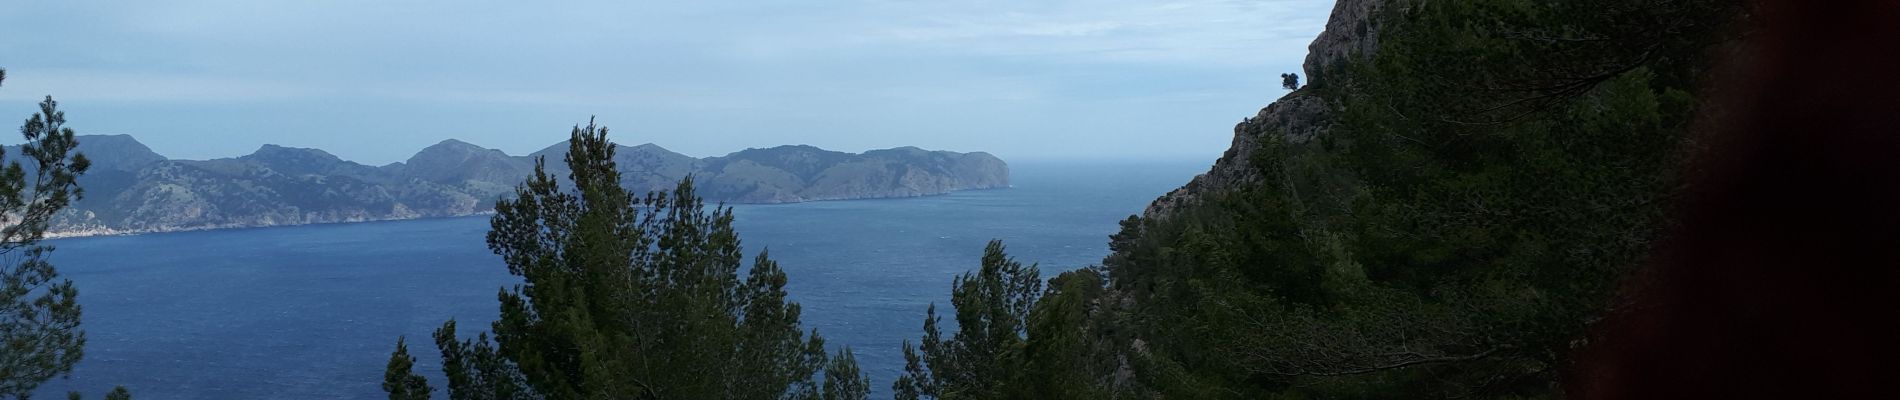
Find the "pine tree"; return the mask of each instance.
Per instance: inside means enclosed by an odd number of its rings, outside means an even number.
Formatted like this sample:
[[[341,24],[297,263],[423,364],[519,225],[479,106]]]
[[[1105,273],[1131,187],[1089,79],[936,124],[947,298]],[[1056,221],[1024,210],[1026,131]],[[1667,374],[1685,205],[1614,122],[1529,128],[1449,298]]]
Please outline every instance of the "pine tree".
[[[474,339],[457,341],[456,321],[450,320],[434,332],[436,344],[442,355],[443,370],[448,382],[447,392],[451,400],[527,399],[535,397],[526,386],[525,379],[513,365],[497,354],[487,333],[481,333]]]
[[[1018,397],[1024,393],[1018,378],[1023,372],[1027,328],[1031,310],[1041,292],[1039,272],[1035,265],[1025,266],[1008,257],[1002,242],[993,240],[985,248],[980,269],[974,273],[966,273],[953,283],[951,301],[958,326],[954,336],[947,340],[943,338],[934,304],[928,309],[924,325],[924,336],[918,348],[906,341],[903,348],[907,372],[892,385],[898,399],[988,399]]]
[[[720,205],[709,210],[696,194],[690,176],[671,191],[637,195],[623,188],[606,128],[591,123],[573,128],[565,161],[570,172],[565,182],[548,174],[544,160],[537,160],[532,177],[518,187],[513,198],[498,200],[486,243],[523,282],[500,292],[501,316],[492,326],[493,335],[481,334],[470,340],[458,341],[453,320],[436,332],[451,399],[619,398],[815,399],[834,389],[814,380],[822,372],[856,370],[854,356],[830,363],[819,335],[799,327],[800,308],[786,293],[787,274],[762,251],[754,258],[748,274],[739,274],[744,258],[730,208]],[[850,383],[839,383],[838,389],[847,394]]]
[[[108,393],[105,397],[106,400],[131,400],[130,392],[121,385]],[[77,392],[69,392],[67,398],[69,400],[78,400],[83,399],[83,396]]]
[[[862,400],[868,398],[869,384],[868,377],[858,368],[855,355],[848,346],[841,350],[839,354],[828,363],[824,373],[824,391],[820,400]]]
[[[54,248],[40,243],[52,218],[84,195],[76,180],[91,166],[85,156],[76,152],[77,141],[73,130],[64,126],[65,117],[49,95],[39,105],[41,110],[22,125],[21,132],[25,142],[19,149],[25,164],[18,160],[7,162],[5,152],[0,150],[0,161],[6,165],[0,172],[0,259],[5,261],[0,266],[0,397],[26,398],[45,381],[68,374],[82,357],[86,337],[80,326],[81,308],[76,299],[78,291],[70,280],[61,279],[48,258]],[[4,71],[0,69],[0,80],[4,80]]]
[[[415,373],[412,368],[416,359],[408,353],[405,340],[399,338],[396,349],[391,355],[385,374],[385,380],[382,386],[383,390],[388,393],[390,400],[428,400],[433,389],[426,382],[426,378]]]

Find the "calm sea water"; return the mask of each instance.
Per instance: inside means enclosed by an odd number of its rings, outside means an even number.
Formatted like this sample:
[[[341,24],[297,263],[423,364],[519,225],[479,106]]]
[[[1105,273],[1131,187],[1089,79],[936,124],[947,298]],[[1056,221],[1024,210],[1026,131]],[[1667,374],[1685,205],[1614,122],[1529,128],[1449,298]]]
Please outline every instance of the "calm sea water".
[[[498,288],[518,282],[483,245],[486,217],[461,218],[194,232],[55,240],[54,264],[80,287],[88,343],[84,360],[68,379],[49,382],[39,396],[60,399],[66,390],[80,390],[91,399],[120,384],[142,399],[381,398],[380,381],[396,337],[407,335],[422,370],[442,386],[430,332],[451,317],[470,335],[496,318]],[[872,381],[874,398],[888,398],[890,382],[902,371],[901,342],[919,337],[924,308],[932,302],[947,304],[952,277],[976,267],[986,241],[1001,238],[1018,261],[1039,263],[1046,276],[1100,262],[1116,223],[1207,167],[1203,162],[1149,163],[1019,163],[1012,166],[1014,188],[963,192],[923,198],[738,206],[734,213],[748,256],[765,247],[789,274],[792,297],[803,305],[805,326],[819,329],[831,346],[852,346]]]

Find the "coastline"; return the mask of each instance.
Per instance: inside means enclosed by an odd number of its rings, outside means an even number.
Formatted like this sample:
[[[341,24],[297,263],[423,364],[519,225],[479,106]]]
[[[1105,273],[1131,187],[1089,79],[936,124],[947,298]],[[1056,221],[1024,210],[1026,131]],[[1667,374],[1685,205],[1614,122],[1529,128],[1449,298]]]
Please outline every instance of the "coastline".
[[[476,216],[493,215],[494,211],[490,209],[476,212],[439,215],[424,215],[397,217],[352,219],[320,222],[279,224],[213,224],[192,226],[138,229],[119,229],[104,227],[92,227],[72,229],[49,229],[43,238],[47,240],[111,236],[135,236],[140,235],[230,229],[262,228],[397,221],[415,220],[439,218],[460,218]],[[959,192],[1004,189],[1012,188],[1011,184],[1002,186],[956,189],[932,194],[897,194],[839,198],[818,198],[789,201],[716,203],[730,205],[776,205],[822,202],[865,200],[885,200],[941,196]]]
[[[273,224],[214,224],[194,226],[139,229],[119,229],[99,227],[78,229],[48,230],[43,240],[111,236],[135,236],[140,235],[230,229],[244,229],[316,225],[361,223],[399,221],[439,218],[459,218],[494,214],[492,210],[458,214],[379,218],[352,219],[303,223]]]

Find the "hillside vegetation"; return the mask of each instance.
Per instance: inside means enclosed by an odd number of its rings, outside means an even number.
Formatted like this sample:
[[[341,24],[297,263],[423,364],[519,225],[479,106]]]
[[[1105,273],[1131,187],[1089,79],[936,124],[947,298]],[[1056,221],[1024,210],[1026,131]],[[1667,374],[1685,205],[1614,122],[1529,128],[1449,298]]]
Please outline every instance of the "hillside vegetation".
[[[1235,143],[1210,172],[1157,201],[1144,215],[1125,219],[1102,266],[1060,274],[1043,290],[967,290],[972,287],[1005,287],[1036,271],[1011,268],[997,246],[978,275],[961,278],[951,304],[961,328],[945,336],[932,310],[906,376],[894,386],[899,398],[1404,398],[1428,397],[1559,398],[1575,353],[1590,346],[1592,324],[1631,305],[1613,295],[1670,223],[1664,211],[1681,187],[1681,170],[1697,145],[1688,132],[1695,115],[1703,111],[1697,81],[1734,37],[1745,13],[1733,2],[1700,0],[1547,2],[1526,0],[1418,1],[1343,0],[1307,62],[1310,86],[1297,90],[1237,126]]]

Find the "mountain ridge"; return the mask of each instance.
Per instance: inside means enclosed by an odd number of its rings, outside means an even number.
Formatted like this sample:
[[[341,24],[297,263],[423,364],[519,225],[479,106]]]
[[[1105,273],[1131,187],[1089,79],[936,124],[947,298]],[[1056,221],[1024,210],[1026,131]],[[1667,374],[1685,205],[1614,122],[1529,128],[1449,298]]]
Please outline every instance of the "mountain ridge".
[[[536,157],[546,157],[548,173],[564,177],[565,140],[527,155],[514,155],[451,138],[422,149],[404,161],[375,166],[345,160],[324,150],[267,144],[246,155],[205,160],[167,159],[129,135],[80,135],[78,151],[95,160],[95,167],[79,180],[88,195],[58,217],[49,232],[56,237],[462,216],[490,211],[495,200],[511,195],[515,186],[532,174]],[[1008,166],[1002,160],[983,152],[960,153],[907,147],[848,153],[801,145],[749,148],[722,156],[695,158],[649,143],[632,146],[617,145],[615,159],[622,172],[622,184],[637,191],[669,189],[685,176],[694,176],[701,195],[712,201],[739,203],[774,203],[938,195],[954,191],[1008,187]]]

